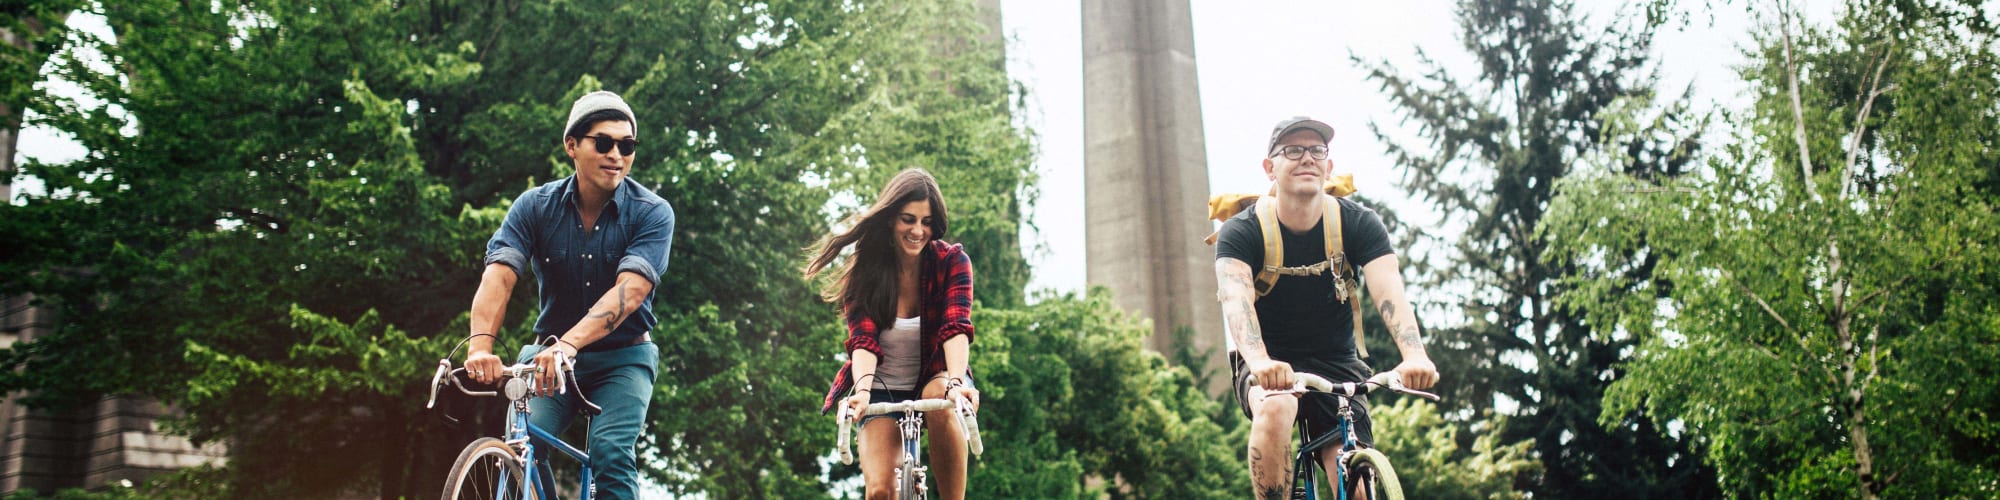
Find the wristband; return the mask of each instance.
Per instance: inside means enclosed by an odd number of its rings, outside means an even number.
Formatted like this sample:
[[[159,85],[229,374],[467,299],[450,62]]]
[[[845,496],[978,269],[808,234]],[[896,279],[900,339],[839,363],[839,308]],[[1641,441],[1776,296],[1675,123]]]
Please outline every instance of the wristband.
[[[580,347],[573,343],[568,341],[561,338],[557,338],[558,343],[567,344],[572,348],[572,352],[568,354],[573,357],[580,352]]]
[[[471,335],[467,338],[467,342],[474,338],[480,337],[482,336],[492,338],[497,340],[497,336],[489,333],[476,333]]]

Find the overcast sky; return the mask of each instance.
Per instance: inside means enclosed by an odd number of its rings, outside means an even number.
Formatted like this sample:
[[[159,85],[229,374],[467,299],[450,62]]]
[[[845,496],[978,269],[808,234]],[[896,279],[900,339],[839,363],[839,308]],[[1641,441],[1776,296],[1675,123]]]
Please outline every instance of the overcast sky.
[[[1383,144],[1366,129],[1371,121],[1393,126],[1398,118],[1382,95],[1347,58],[1349,54],[1388,61],[1407,74],[1418,74],[1417,50],[1447,65],[1463,81],[1472,80],[1472,59],[1456,40],[1457,26],[1449,0],[1358,1],[1338,0],[1192,0],[1195,53],[1212,192],[1262,192],[1266,183],[1257,167],[1270,126],[1279,119],[1304,114],[1329,122],[1337,131],[1331,155],[1339,172],[1355,172],[1360,190],[1410,219],[1429,214],[1392,185],[1403,173],[1387,158]],[[1005,0],[1003,7],[1010,75],[1026,84],[1031,92],[1026,120],[1037,131],[1041,199],[1031,219],[1040,230],[1023,232],[1035,270],[1031,288],[1072,291],[1084,288],[1081,9],[1078,3],[1053,0]],[[1741,84],[1732,68],[1740,64],[1752,21],[1740,8],[1724,6],[1683,29],[1669,29],[1656,38],[1655,51],[1663,88],[1675,92],[1692,82],[1698,107],[1741,107]],[[17,160],[69,161],[85,154],[77,144],[40,127],[23,130]],[[1579,1],[1594,26],[1604,26],[1627,3],[1619,0]],[[108,35],[100,17],[72,16],[72,27]],[[1813,2],[1811,19],[1822,23],[1832,18],[1832,1]],[[15,185],[15,193],[39,191],[39,183],[27,178]]]
[[[1473,60],[1458,41],[1453,2],[1442,0],[1362,1],[1248,0],[1192,0],[1194,38],[1211,192],[1261,192],[1267,185],[1258,165],[1271,126],[1280,118],[1308,114],[1337,128],[1331,154],[1338,172],[1354,172],[1361,191],[1407,217],[1430,214],[1393,186],[1403,173],[1386,156],[1384,145],[1366,127],[1371,120],[1391,127],[1399,120],[1382,93],[1349,60],[1350,53],[1372,60],[1386,60],[1409,76],[1419,74],[1418,49],[1449,67],[1462,83],[1474,79]],[[1024,233],[1035,268],[1031,289],[1080,290],[1085,286],[1083,208],[1081,8],[1073,2],[1006,0],[1003,6],[1010,74],[1030,88],[1028,120],[1038,136],[1041,199],[1031,219],[1041,231]],[[1742,85],[1736,74],[1753,21],[1738,7],[1723,6],[1682,29],[1668,29],[1656,38],[1654,50],[1664,92],[1675,93],[1692,82],[1698,109],[1742,106]],[[1579,1],[1593,26],[1605,27],[1627,1]],[[1812,21],[1829,21],[1834,2],[1814,2]]]

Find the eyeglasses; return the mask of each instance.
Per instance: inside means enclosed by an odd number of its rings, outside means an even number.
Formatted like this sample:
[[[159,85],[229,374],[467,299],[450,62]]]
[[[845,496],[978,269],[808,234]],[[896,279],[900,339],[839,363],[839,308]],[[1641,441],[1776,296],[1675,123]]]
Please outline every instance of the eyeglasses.
[[[1282,156],[1291,160],[1299,160],[1309,153],[1313,160],[1323,160],[1327,158],[1329,150],[1324,146],[1309,146],[1287,145],[1282,147],[1271,156]]]
[[[615,145],[621,156],[631,156],[636,148],[637,143],[635,139],[630,139],[616,140],[608,136],[602,135],[596,135],[592,136],[581,136],[580,139],[583,138],[593,139],[596,152],[600,154],[608,154]]]

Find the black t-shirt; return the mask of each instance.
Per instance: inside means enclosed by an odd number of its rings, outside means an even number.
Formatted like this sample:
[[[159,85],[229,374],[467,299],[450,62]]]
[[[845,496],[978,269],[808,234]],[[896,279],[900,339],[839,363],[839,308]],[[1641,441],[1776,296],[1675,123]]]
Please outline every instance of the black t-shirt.
[[[1334,301],[1331,278],[1326,274],[1311,276],[1280,276],[1269,293],[1256,301],[1255,305],[1266,350],[1271,358],[1298,366],[1304,361],[1312,361],[1313,365],[1357,359],[1353,335],[1353,311],[1348,303]],[[1346,258],[1356,270],[1375,259],[1393,253],[1385,226],[1376,212],[1344,198],[1336,198],[1341,205],[1342,241]],[[1253,274],[1264,265],[1263,235],[1253,206],[1223,222],[1216,246],[1217,259],[1232,258],[1248,264]],[[1320,222],[1306,233],[1294,234],[1280,223],[1286,267],[1309,265],[1326,260],[1324,223]],[[1357,290],[1350,295],[1350,300],[1362,300]]]

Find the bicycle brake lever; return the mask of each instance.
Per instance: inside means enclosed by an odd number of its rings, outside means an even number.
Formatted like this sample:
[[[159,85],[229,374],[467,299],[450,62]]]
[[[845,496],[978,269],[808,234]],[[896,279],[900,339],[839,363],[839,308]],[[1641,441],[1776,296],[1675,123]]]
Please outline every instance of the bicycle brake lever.
[[[1301,386],[1286,390],[1266,391],[1263,397],[1265,399],[1276,396],[1291,396],[1295,397],[1309,392],[1311,392]]]
[[[1408,388],[1404,383],[1400,375],[1385,376],[1396,372],[1386,372],[1382,375],[1375,377],[1385,380],[1382,382],[1377,382],[1371,378],[1371,382],[1395,392],[1413,395],[1434,401],[1440,401],[1441,399],[1438,395],[1431,393]]]
[[[449,358],[439,360],[439,369],[435,372],[429,388],[429,397],[426,404],[426,409],[434,408],[435,403],[438,391],[442,383],[445,383],[450,370],[450,363]]]

